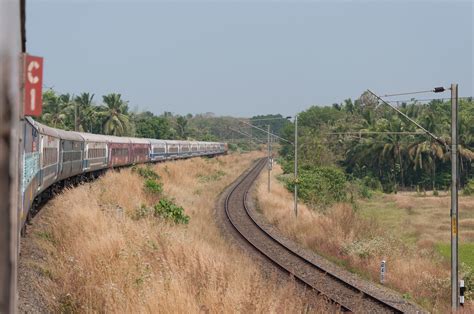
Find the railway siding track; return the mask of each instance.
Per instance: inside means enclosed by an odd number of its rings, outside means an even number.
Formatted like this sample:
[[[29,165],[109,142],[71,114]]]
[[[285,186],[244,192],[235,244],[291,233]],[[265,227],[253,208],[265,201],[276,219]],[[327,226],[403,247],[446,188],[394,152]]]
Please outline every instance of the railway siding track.
[[[231,189],[226,192],[224,207],[226,217],[237,233],[252,247],[279,268],[293,276],[297,280],[303,284],[314,289],[336,303],[340,305],[342,310],[354,312],[389,313],[411,313],[424,312],[421,308],[407,302],[400,297],[394,297],[395,293],[390,293],[389,297],[383,292],[374,294],[373,289],[364,289],[352,279],[343,278],[326,265],[321,265],[316,263],[279,237],[274,236],[272,232],[268,231],[255,216],[249,205],[249,192],[258,176],[265,165],[265,159],[260,159],[246,175],[240,177]]]

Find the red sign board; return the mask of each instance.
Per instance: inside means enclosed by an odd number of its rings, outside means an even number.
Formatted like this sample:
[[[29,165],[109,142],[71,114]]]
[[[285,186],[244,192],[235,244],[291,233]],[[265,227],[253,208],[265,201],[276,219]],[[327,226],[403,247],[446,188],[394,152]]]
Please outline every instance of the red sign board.
[[[24,93],[24,115],[31,116],[40,116],[42,111],[42,93],[43,71],[43,57],[38,57],[25,54],[24,73],[24,80],[25,84]]]

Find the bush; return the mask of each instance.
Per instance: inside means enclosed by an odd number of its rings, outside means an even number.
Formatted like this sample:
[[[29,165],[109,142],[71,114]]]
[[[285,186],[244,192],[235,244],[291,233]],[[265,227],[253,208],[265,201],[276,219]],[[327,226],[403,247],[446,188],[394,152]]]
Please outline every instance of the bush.
[[[462,191],[463,195],[467,196],[472,195],[474,195],[474,179],[472,179],[467,182]]]
[[[177,224],[180,223],[184,224],[188,224],[190,217],[184,214],[184,209],[176,204],[172,201],[164,198],[159,201],[159,203],[154,206],[154,215],[159,216],[172,221]]]
[[[146,179],[160,180],[160,177],[150,166],[142,167],[133,166],[132,169],[133,172],[135,172],[142,177]]]
[[[152,210],[145,205],[143,203],[132,215],[132,219],[137,220],[147,217],[148,217]]]
[[[146,179],[144,185],[146,191],[153,194],[161,194],[161,193],[163,190],[162,184],[153,179]]]
[[[306,167],[300,170],[298,180],[299,196],[305,201],[312,206],[324,208],[336,202],[344,201],[347,199],[347,195],[346,191],[347,183],[345,175],[342,170],[334,167]],[[287,182],[287,188],[293,191],[295,182],[293,180]]]

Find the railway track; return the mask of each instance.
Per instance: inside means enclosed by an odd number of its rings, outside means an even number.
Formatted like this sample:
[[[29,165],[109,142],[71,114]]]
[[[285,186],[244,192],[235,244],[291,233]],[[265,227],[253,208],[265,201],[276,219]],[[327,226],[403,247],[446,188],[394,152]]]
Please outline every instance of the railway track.
[[[247,204],[247,198],[249,191],[259,174],[266,164],[266,159],[260,159],[246,175],[239,178],[234,187],[229,190],[224,203],[226,217],[236,231],[248,244],[283,271],[291,275],[302,284],[315,290],[340,306],[342,311],[353,312],[388,313],[403,313],[404,311],[392,303],[382,300],[367,292],[363,291],[336,275],[326,271],[321,267],[292,250],[279,240],[273,237],[259,225],[253,216]]]

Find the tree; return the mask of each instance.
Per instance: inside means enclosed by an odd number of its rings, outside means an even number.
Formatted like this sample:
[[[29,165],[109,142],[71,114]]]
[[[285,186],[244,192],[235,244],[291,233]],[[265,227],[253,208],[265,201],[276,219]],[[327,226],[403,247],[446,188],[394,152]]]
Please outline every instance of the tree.
[[[113,93],[103,96],[103,101],[105,105],[101,106],[100,111],[98,115],[102,120],[102,129],[104,134],[111,135],[121,136],[128,135],[131,128],[130,121],[128,113],[128,104],[122,100],[120,94]]]
[[[86,93],[84,92],[74,98],[74,102],[76,113],[76,123],[79,131],[84,132],[92,132],[94,128],[94,124],[96,124],[97,118],[97,114],[92,102],[94,94]]]
[[[166,139],[170,139],[172,135],[170,131],[170,127],[169,122],[166,118],[162,117],[158,117],[148,111],[135,115],[133,122],[135,125],[135,136],[140,137],[147,138]]]
[[[177,128],[177,133],[180,139],[186,139],[188,134],[187,129],[188,120],[183,116],[178,116],[176,120]]]
[[[61,100],[59,96],[52,90],[47,90],[43,95],[43,113],[41,117],[40,116],[40,121],[52,127],[59,128],[66,128],[67,115],[64,104]]]

